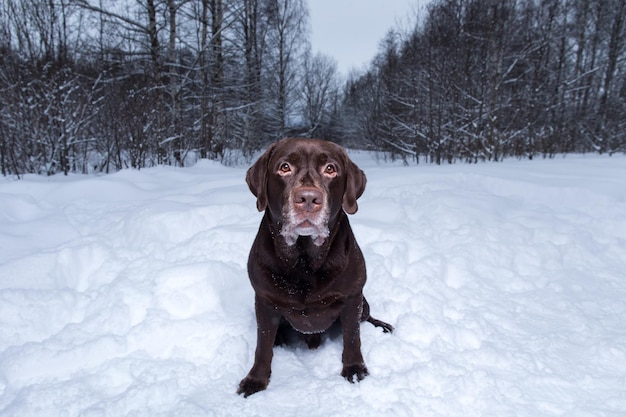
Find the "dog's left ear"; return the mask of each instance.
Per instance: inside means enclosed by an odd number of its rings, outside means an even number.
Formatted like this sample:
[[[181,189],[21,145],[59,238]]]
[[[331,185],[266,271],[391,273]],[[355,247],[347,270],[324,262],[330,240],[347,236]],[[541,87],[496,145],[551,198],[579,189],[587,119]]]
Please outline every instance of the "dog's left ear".
[[[363,194],[366,183],[366,177],[363,171],[353,162],[352,162],[344,151],[346,174],[346,186],[343,198],[343,203],[342,205],[345,212],[349,214],[353,214],[357,212],[358,208],[357,199]]]
[[[267,181],[268,161],[273,151],[274,145],[271,145],[265,152],[248,170],[246,174],[246,181],[250,190],[257,198],[257,209],[260,211],[264,211],[267,206]]]

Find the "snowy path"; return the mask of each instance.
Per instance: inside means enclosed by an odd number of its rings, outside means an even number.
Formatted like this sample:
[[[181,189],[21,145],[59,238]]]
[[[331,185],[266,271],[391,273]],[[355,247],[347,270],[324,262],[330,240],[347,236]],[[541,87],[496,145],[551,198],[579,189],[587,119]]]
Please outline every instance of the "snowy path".
[[[340,377],[341,339],[331,337],[315,352],[301,346],[275,349],[272,378],[268,390],[245,399],[235,394],[238,382],[250,368],[255,341],[253,294],[245,270],[247,254],[261,217],[243,180],[245,169],[227,168],[205,162],[188,169],[157,168],[98,177],[45,178],[30,176],[21,181],[0,179],[0,416],[293,416],[626,416],[626,157],[572,157],[547,161],[509,161],[499,164],[405,167],[375,164],[366,153],[354,156],[368,176],[368,186],[351,221],[367,260],[369,276],[365,291],[374,315],[393,324],[397,331],[390,336],[367,324],[362,325],[363,352],[371,375],[359,384],[350,385]]]

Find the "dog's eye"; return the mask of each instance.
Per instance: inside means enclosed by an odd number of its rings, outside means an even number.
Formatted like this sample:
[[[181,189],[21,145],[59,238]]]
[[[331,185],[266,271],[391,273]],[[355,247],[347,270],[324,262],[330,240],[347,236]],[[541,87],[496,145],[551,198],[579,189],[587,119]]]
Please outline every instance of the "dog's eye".
[[[324,172],[325,174],[334,176],[337,172],[336,166],[333,164],[328,164],[325,169]]]
[[[291,168],[289,164],[285,162],[286,163],[282,163],[279,168],[279,174],[286,174],[290,172],[291,172]]]

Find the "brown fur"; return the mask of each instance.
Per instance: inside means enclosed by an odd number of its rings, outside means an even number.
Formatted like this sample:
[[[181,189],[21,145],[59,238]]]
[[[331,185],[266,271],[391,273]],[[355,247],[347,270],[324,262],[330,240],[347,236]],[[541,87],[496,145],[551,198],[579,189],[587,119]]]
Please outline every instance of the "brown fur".
[[[249,255],[248,270],[250,280],[255,292],[255,306],[258,332],[254,364],[248,374],[240,383],[238,392],[246,397],[267,387],[270,377],[273,346],[287,339],[284,331],[292,328],[305,335],[305,341],[310,348],[318,347],[323,333],[336,323],[340,323],[343,337],[342,374],[349,382],[361,381],[368,373],[360,349],[360,322],[366,320],[388,332],[392,332],[393,326],[370,317],[369,306],[362,293],[366,278],[364,258],[352,232],[346,213],[353,214],[358,210],[357,200],[364,191],[366,180],[364,173],[351,161],[343,149],[334,143],[313,139],[284,139],[272,145],[247,172],[246,180],[252,193],[257,197],[257,209],[265,213]]]

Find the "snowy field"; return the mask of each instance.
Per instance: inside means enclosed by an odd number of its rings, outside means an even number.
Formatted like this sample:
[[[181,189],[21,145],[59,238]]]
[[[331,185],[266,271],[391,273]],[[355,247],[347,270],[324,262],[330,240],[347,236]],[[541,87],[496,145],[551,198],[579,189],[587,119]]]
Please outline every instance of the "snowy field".
[[[366,323],[362,324],[362,350],[371,375],[359,384],[348,384],[341,376],[341,337],[328,337],[316,352],[299,345],[275,349],[272,378],[268,389],[245,399],[234,392],[252,364],[256,336],[252,292],[245,270],[247,255],[261,218],[244,181],[245,168],[228,168],[204,161],[191,168],[162,167],[103,176],[27,177],[21,181],[0,178],[0,415],[9,417],[88,416],[499,416],[626,416],[626,157],[573,156],[563,159],[446,166],[379,165],[366,153],[352,154],[368,176],[368,186],[351,223],[366,257],[369,273],[365,291],[374,316],[393,324],[397,330],[390,336]]]

